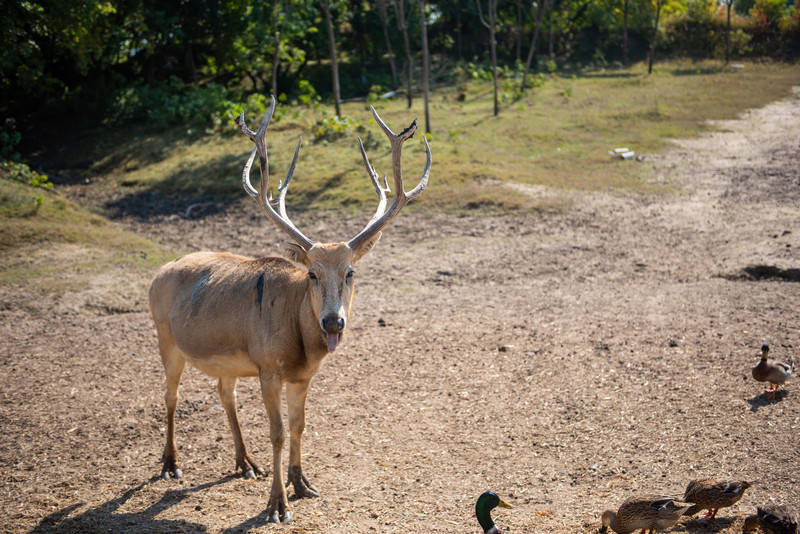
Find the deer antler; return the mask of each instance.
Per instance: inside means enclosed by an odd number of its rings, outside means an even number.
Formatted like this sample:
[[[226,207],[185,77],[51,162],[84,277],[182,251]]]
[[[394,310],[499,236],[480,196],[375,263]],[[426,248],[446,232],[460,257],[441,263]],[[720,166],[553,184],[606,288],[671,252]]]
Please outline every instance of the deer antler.
[[[265,139],[266,131],[275,109],[276,103],[275,97],[271,95],[271,105],[257,131],[250,130],[246,124],[243,110],[238,118],[237,122],[242,132],[248,136],[255,144],[242,173],[242,186],[248,194],[257,200],[258,204],[266,216],[275,224],[284,231],[305,250],[309,250],[315,243],[307,238],[292,222],[287,215],[285,207],[285,196],[294,171],[302,140],[299,140],[290,166],[286,178],[278,186],[279,193],[277,203],[278,211],[276,212],[272,205],[272,198],[267,198],[269,177],[268,157]],[[257,152],[259,157],[261,179],[258,191],[250,183],[250,171]]]
[[[356,250],[378,233],[393,219],[408,202],[421,194],[427,185],[431,164],[431,152],[426,138],[423,139],[425,145],[427,157],[425,166],[420,181],[414,189],[407,193],[405,193],[401,165],[401,158],[402,144],[414,135],[417,127],[416,117],[411,125],[405,129],[399,134],[395,134],[381,119],[374,108],[370,106],[375,119],[389,139],[391,147],[394,179],[395,195],[389,209],[384,212],[388,187],[384,189],[379,186],[377,180],[377,174],[369,161],[359,138],[360,146],[367,171],[379,196],[379,205],[374,215],[366,227],[347,243],[351,249]]]

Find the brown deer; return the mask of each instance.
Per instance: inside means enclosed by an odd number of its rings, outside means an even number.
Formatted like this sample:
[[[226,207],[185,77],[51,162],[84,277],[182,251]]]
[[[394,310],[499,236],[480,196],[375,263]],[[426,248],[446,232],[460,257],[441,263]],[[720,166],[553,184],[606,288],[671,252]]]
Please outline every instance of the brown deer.
[[[256,199],[264,214],[295,242],[289,246],[290,259],[279,257],[252,258],[226,253],[200,252],[187,255],[162,267],[153,280],[149,293],[150,306],[158,336],[159,348],[166,375],[167,429],[162,478],[180,478],[175,440],[175,414],[180,379],[186,362],[218,380],[218,392],[227,415],[235,443],[236,469],[248,478],[267,474],[255,463],[245,444],[237,416],[235,387],[239,377],[258,376],[270,426],[270,438],[273,450],[273,479],[267,509],[269,522],[291,522],[281,470],[281,456],[285,435],[280,411],[282,390],[286,384],[290,441],[287,485],[292,483],[297,497],[315,497],[319,494],[304,475],[301,465],[301,440],[305,422],[305,403],[310,381],[328,353],[335,351],[341,340],[348,320],[354,294],[354,264],[377,243],[382,230],[409,201],[421,194],[427,185],[431,163],[430,147],[425,139],[427,159],[419,184],[406,194],[401,169],[401,145],[416,132],[416,120],[398,135],[393,133],[372,108],[373,116],[390,140],[393,166],[395,194],[391,205],[386,210],[388,186],[384,175],[383,188],[359,138],[363,162],[380,201],[373,217],[361,232],[347,242],[319,243],[308,239],[286,215],[285,198],[301,145],[299,141],[285,180],[279,185],[277,202],[267,197],[269,176],[265,135],[276,104],[273,96],[269,110],[256,133],[247,127],[242,113],[237,123],[255,144],[243,172],[242,181],[245,191]],[[259,155],[261,179],[258,192],[251,186],[249,174],[255,155]]]

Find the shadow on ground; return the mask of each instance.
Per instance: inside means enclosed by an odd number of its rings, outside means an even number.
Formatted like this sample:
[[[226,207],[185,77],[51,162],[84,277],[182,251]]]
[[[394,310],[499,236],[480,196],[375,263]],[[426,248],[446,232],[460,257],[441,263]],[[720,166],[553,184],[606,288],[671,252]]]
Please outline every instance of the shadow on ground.
[[[710,521],[700,517],[698,517],[685,522],[672,530],[674,532],[684,532],[701,534],[702,533],[719,532],[728,529],[737,521],[737,517],[728,517],[716,518]]]
[[[185,499],[189,495],[232,480],[235,476],[229,475],[215,481],[183,489],[173,489],[166,491],[158,501],[142,511],[133,513],[118,513],[117,510],[143,488],[161,478],[154,477],[123,493],[119,498],[113,499],[94,508],[89,509],[74,517],[66,517],[80,507],[84,503],[76,503],[66,507],[44,518],[29,534],[53,533],[57,534],[78,533],[139,532],[207,532],[206,525],[182,520],[158,519],[158,515]],[[255,526],[259,522],[255,519],[247,521]]]
[[[789,268],[785,269],[772,265],[754,265],[743,268],[740,272],[729,274],[724,274],[720,277],[734,281],[742,280],[749,281],[780,280],[791,282],[800,282],[800,269],[796,268]]]
[[[775,393],[774,397],[769,397],[766,391],[747,400],[748,403],[752,412],[757,412],[759,408],[781,402],[789,393],[785,390],[780,390]]]

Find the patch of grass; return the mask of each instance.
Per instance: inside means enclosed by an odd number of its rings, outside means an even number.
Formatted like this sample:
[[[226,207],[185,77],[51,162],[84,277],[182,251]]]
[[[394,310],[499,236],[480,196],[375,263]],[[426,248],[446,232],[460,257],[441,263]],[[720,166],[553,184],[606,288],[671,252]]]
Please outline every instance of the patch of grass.
[[[651,190],[646,180],[647,166],[609,159],[607,150],[624,145],[643,155],[665,150],[671,138],[692,136],[712,127],[707,121],[732,118],[743,111],[789,95],[791,86],[800,84],[800,72],[795,65],[750,63],[737,70],[720,68],[718,62],[661,62],[649,77],[643,64],[624,70],[601,70],[565,77],[549,73],[541,86],[529,90],[523,98],[501,107],[500,117],[492,116],[491,82],[479,81],[437,89],[430,98],[433,164],[429,189],[420,203],[444,209],[460,209],[476,205],[515,209],[537,208],[536,202],[476,184],[473,177],[588,191],[614,189]],[[356,136],[372,132],[367,153],[380,174],[393,172],[388,144],[362,102],[344,104],[342,113],[360,123],[365,132],[350,131],[325,143],[311,143],[313,126],[319,119],[325,107],[292,109],[292,121],[275,121],[267,135],[273,188],[285,175],[298,137],[305,138],[287,202],[292,209],[372,209],[375,196],[361,161]],[[124,148],[115,147],[92,169],[134,189],[152,189],[168,195],[244,197],[240,184],[241,171],[252,145],[243,135],[192,138],[178,130],[125,142]],[[415,98],[413,110],[407,109],[403,98],[375,103],[380,115],[396,132],[405,128],[415,116],[424,117],[422,98]],[[419,134],[404,147],[403,170],[408,190],[417,183],[425,158]],[[505,195],[502,200],[487,200],[486,196]],[[253,126],[261,117],[247,117]],[[253,182],[257,184],[258,172],[253,169]]]
[[[33,295],[43,291],[51,295],[61,295],[67,293],[92,293],[88,299],[96,303],[123,299],[139,310],[144,306],[146,285],[151,274],[162,264],[176,257],[153,242],[123,230],[103,217],[90,213],[51,191],[46,191],[0,178],[0,285],[13,285]],[[108,279],[108,287],[97,289],[101,279]]]

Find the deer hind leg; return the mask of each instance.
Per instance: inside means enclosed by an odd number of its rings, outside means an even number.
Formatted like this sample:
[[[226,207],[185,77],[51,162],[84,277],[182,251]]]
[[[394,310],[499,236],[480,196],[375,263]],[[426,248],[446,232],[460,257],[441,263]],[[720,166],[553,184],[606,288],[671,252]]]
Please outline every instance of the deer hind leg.
[[[296,498],[313,497],[319,497],[319,491],[313,487],[303,473],[301,465],[301,442],[305,424],[305,403],[310,381],[295,383],[288,383],[286,388],[290,434],[290,448],[287,484],[293,484]]]
[[[281,404],[281,382],[280,377],[273,373],[263,370],[260,375],[260,382],[263,400],[269,417],[270,427],[270,438],[273,450],[273,480],[266,512],[270,523],[280,522],[287,523],[292,520],[292,515],[289,510],[286,494],[281,475],[281,460],[284,437],[283,425],[280,412]]]
[[[234,441],[236,453],[236,471],[240,470],[245,478],[251,479],[256,478],[256,474],[265,475],[265,471],[257,465],[249,453],[246,447],[240,425],[238,419],[236,403],[237,398],[235,389],[237,381],[237,377],[220,377],[218,383],[218,392],[222,403],[225,409],[230,426]]]
[[[182,374],[186,361],[182,354],[175,344],[169,331],[157,327],[159,336],[159,347],[166,376],[166,391],[165,398],[167,413],[166,443],[162,458],[163,465],[161,475],[162,479],[177,478],[182,477],[182,472],[177,466],[177,449],[175,441],[175,414],[178,398],[178,390]]]

